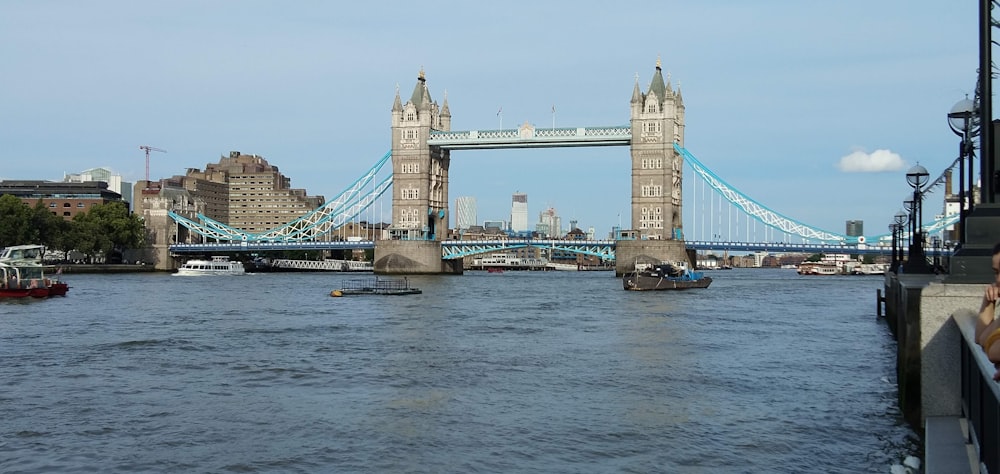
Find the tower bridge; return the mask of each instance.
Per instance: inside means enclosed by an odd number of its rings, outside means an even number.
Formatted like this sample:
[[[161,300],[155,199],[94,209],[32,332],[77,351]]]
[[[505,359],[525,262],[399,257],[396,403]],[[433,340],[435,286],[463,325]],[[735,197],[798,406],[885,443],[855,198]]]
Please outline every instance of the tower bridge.
[[[641,90],[637,76],[632,92],[629,125],[615,126],[559,128],[538,128],[527,122],[516,129],[452,131],[452,118],[447,96],[440,105],[432,99],[425,74],[421,69],[409,100],[403,101],[397,88],[391,111],[392,133],[392,220],[387,241],[380,241],[375,250],[375,271],[381,273],[461,273],[461,261],[442,258],[442,237],[449,223],[448,190],[451,152],[455,150],[597,146],[629,146],[631,150],[631,220],[637,239],[618,243],[617,273],[630,272],[636,261],[688,259],[684,246],[681,205],[683,158],[674,145],[684,146],[684,107],[681,93],[664,80],[659,59],[647,90]]]
[[[391,149],[365,174],[342,193],[319,208],[284,225],[261,233],[250,233],[200,215],[195,218],[168,211],[174,222],[217,244],[186,243],[169,246],[172,253],[204,252],[208,249],[261,251],[295,249],[374,248],[374,271],[387,274],[462,273],[461,256],[491,249],[483,244],[444,240],[449,221],[449,167],[453,152],[489,149],[630,146],[629,166],[631,175],[630,204],[631,230],[614,241],[597,241],[594,245],[556,241],[548,243],[567,250],[615,260],[618,275],[632,270],[637,262],[690,260],[688,253],[698,249],[721,249],[716,242],[685,242],[682,218],[682,172],[685,163],[722,199],[765,227],[804,239],[802,244],[745,244],[746,250],[809,251],[814,244],[851,253],[884,253],[889,235],[872,237],[865,246],[864,238],[825,231],[776,213],[731,186],[695,158],[684,146],[685,108],[681,92],[664,79],[659,59],[647,88],[641,89],[637,75],[632,92],[628,125],[545,128],[526,123],[511,129],[454,131],[447,96],[440,106],[432,99],[425,74],[421,69],[411,96],[404,103],[397,88],[391,111]],[[358,215],[391,188],[392,206],[387,240],[356,242],[329,242],[328,235]],[[391,175],[380,182],[374,179],[383,166],[391,163]],[[953,224],[957,214],[938,219],[931,229]],[[515,239],[504,239],[495,249],[513,245]],[[536,240],[522,244],[536,246],[542,243]],[[739,245],[726,247],[739,252]]]

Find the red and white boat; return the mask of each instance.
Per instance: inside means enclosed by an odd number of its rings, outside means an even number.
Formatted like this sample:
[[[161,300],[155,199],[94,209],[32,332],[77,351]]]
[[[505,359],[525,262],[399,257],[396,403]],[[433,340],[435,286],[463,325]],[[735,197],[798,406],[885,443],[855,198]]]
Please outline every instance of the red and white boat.
[[[51,296],[66,296],[69,286],[58,279],[59,271],[53,275],[48,272],[52,267],[43,264],[42,258],[45,252],[44,246],[38,245],[22,245],[4,248],[0,255],[0,298],[22,298],[26,297],[43,298]]]

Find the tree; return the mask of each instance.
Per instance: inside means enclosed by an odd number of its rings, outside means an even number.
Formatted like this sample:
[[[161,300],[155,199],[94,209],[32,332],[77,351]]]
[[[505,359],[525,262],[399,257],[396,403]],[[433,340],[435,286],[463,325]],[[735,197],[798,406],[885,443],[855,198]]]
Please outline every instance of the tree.
[[[94,205],[88,212],[74,216],[74,224],[76,228],[74,234],[78,250],[92,257],[98,254],[102,254],[107,258],[117,258],[124,249],[137,248],[143,244],[145,230],[142,219],[129,212],[125,204],[120,202],[110,202],[112,203]]]
[[[15,196],[9,194],[0,196],[0,248],[15,245],[34,243],[30,226],[32,211],[30,207],[23,203],[20,199]]]
[[[55,248],[55,243],[60,237],[60,233],[66,229],[65,225],[66,221],[60,217],[53,214],[44,204],[39,198],[31,212],[30,221],[31,242],[36,242],[50,248]]]

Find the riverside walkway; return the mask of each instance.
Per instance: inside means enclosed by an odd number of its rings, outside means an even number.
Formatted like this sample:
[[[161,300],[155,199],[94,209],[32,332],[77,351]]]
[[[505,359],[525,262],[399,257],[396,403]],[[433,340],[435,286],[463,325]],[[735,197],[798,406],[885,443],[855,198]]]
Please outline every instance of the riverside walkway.
[[[908,422],[924,435],[924,473],[1000,472],[1000,384],[992,380],[995,368],[975,341],[975,324],[984,284],[948,284],[943,282],[945,275],[887,273],[885,277],[885,305],[887,322],[897,341],[897,377],[900,409]]]

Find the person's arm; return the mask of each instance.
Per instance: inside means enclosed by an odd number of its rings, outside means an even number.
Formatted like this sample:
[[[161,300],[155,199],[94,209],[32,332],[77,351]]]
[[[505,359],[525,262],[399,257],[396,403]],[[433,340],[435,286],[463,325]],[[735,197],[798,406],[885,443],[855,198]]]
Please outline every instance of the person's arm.
[[[996,302],[1000,294],[1000,288],[994,285],[989,285],[984,289],[984,294],[976,327],[976,339],[986,352],[989,359],[993,362],[1000,362],[1000,342],[994,342],[989,347],[987,344],[991,335],[998,330],[1000,330],[1000,320],[994,318],[996,309]]]

